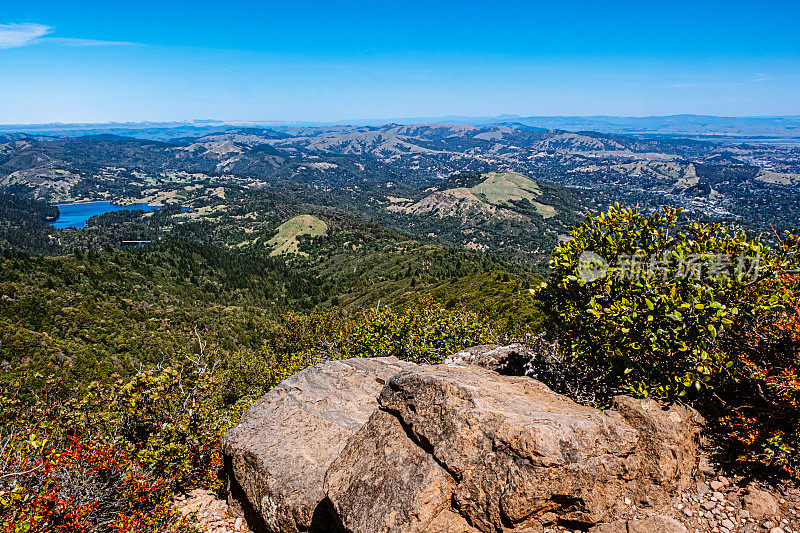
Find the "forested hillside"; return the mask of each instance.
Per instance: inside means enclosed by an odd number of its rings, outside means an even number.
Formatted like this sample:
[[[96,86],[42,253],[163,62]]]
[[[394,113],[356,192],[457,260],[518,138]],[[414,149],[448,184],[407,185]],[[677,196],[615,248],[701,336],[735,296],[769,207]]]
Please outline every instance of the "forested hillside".
[[[548,348],[529,370],[556,390],[602,407],[618,392],[692,403],[708,414],[728,441],[746,444],[724,448],[754,466],[796,477],[797,364],[796,359],[796,238],[775,230],[796,229],[800,179],[800,153],[788,148],[737,146],[524,128],[516,124],[481,128],[438,124],[415,126],[203,130],[194,137],[165,137],[165,142],[108,136],[80,138],[8,137],[0,147],[0,466],[0,524],[9,531],[192,531],[170,503],[175,495],[199,486],[221,491],[219,438],[254,400],[292,374],[320,360],[391,355],[418,362],[437,362],[459,349],[478,344],[519,340]],[[757,254],[765,260],[765,281],[705,279],[703,283],[605,280],[587,288],[578,259],[583,252],[602,252],[612,273],[625,257],[662,258],[679,244],[692,254]],[[153,206],[147,211],[122,210],[91,216],[82,227],[55,228],[61,202],[90,202]],[[749,404],[728,418],[709,407],[718,398],[733,406],[738,383],[746,387]],[[786,424],[757,424],[754,418],[766,408],[780,409]],[[635,212],[611,206],[617,199],[639,207]],[[687,208],[680,212],[660,207],[674,201]]]

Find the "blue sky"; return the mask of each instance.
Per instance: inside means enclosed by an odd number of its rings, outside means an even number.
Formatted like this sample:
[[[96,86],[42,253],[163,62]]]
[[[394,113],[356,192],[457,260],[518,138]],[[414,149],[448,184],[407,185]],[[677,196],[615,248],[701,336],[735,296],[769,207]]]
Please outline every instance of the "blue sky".
[[[0,5],[0,123],[83,122],[214,119],[237,121],[282,120],[323,121],[451,115],[491,116],[506,113],[522,115],[656,115],[686,113],[725,115],[800,115],[800,1],[746,2],[647,2],[463,1],[459,2],[317,1],[172,1],[104,2],[5,0]]]

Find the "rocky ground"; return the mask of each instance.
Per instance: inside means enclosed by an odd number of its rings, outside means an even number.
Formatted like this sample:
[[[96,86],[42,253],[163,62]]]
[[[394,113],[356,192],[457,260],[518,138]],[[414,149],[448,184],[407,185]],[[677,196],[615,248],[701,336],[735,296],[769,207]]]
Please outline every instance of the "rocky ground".
[[[672,515],[686,526],[689,531],[730,533],[735,531],[752,532],[765,530],[771,533],[800,533],[800,490],[785,490],[783,494],[776,490],[755,483],[745,484],[739,476],[732,479],[720,476],[707,482],[700,481],[689,491],[682,494],[680,500],[674,504]]]
[[[682,532],[715,533],[800,533],[800,489],[794,488],[780,490],[752,483],[742,487],[742,478],[718,476],[708,478],[702,474],[698,477],[708,480],[698,482],[678,498],[672,507],[657,511],[650,509],[638,509],[632,505],[629,512],[622,516],[615,522],[600,525],[590,529],[590,533],[678,533]],[[184,516],[195,512],[203,531],[209,533],[251,533],[246,524],[240,519],[230,516],[226,502],[210,491],[195,490],[175,501]],[[545,528],[544,533],[585,531],[561,526]]]
[[[681,533],[688,532],[707,533],[755,533],[759,532],[780,533],[800,533],[800,488],[778,488],[765,486],[756,482],[747,483],[739,476],[730,478],[720,475],[706,475],[698,472],[698,481],[680,495],[671,507],[664,509],[638,509],[632,504],[629,511],[613,522],[596,526],[590,529],[590,533]],[[545,533],[583,531],[559,526],[545,529]]]
[[[217,494],[206,490],[197,489],[178,497],[175,504],[184,516],[188,516],[194,513],[203,531],[207,533],[250,533],[250,530],[241,518],[234,518],[228,511],[227,501],[218,498]]]

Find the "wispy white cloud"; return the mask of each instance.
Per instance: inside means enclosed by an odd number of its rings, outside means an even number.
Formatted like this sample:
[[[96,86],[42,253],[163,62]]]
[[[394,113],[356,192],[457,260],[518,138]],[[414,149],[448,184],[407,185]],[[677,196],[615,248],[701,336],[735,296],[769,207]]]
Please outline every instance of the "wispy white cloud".
[[[746,86],[755,83],[760,83],[777,79],[777,76],[766,74],[757,73],[752,75],[742,76],[738,80],[716,81],[712,81],[677,83],[660,86],[663,88],[673,88],[677,89],[686,88],[715,87],[735,87]]]
[[[133,42],[119,41],[100,40],[73,38],[49,37],[47,38],[39,39],[39,41],[59,44],[67,46],[85,47],[100,46],[134,46],[138,44]]]
[[[52,27],[40,24],[28,23],[0,24],[0,49],[9,48],[18,48],[43,43],[55,44],[64,46],[83,47],[108,46],[132,46],[138,44],[130,42],[61,37],[47,37],[54,31]]]
[[[27,46],[36,43],[39,39],[52,31],[51,27],[45,25],[29,23],[21,23],[17,24],[0,24],[0,49],[5,48],[15,48]]]

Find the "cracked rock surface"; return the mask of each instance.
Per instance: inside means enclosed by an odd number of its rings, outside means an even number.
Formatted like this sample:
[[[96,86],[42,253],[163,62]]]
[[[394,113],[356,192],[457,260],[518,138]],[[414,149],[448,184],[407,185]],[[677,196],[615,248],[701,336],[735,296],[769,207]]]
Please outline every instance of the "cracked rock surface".
[[[589,526],[608,519],[626,505],[649,505],[665,503],[689,484],[697,458],[697,416],[692,410],[681,407],[665,408],[653,401],[618,398],[614,409],[601,411],[576,404],[531,378],[504,376],[483,367],[459,364],[420,366],[385,358],[328,362],[309,368],[283,382],[256,403],[222,441],[231,490],[231,499],[254,531],[282,532],[427,533],[485,533],[535,532],[557,522]]]
[[[377,398],[386,381],[400,370],[414,366],[391,357],[327,362],[310,367],[288,378],[260,399],[245,412],[239,425],[227,432],[222,441],[222,449],[229,480],[234,509],[246,518],[254,530],[297,533],[330,521],[324,499],[323,482],[326,471],[352,435],[360,429],[378,407]]]

